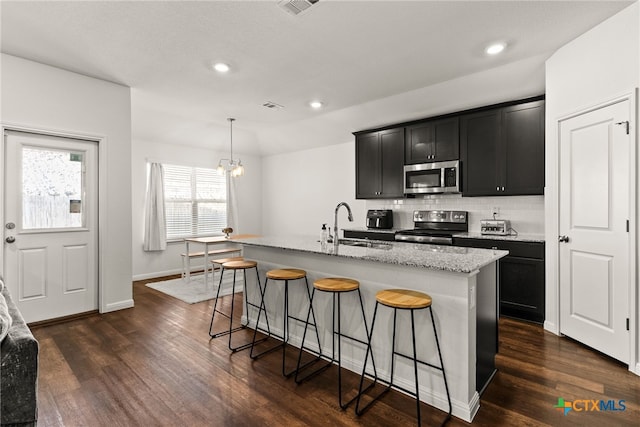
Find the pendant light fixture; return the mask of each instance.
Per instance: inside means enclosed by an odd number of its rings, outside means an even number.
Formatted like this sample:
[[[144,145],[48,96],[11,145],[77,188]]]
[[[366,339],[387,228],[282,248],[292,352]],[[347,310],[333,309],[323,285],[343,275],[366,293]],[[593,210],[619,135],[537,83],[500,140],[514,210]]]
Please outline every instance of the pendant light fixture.
[[[222,175],[226,172],[229,172],[232,177],[235,177],[244,175],[244,168],[242,164],[240,159],[236,160],[233,159],[233,124],[234,118],[230,118],[226,119],[230,122],[230,159],[220,159],[217,169],[218,174]]]

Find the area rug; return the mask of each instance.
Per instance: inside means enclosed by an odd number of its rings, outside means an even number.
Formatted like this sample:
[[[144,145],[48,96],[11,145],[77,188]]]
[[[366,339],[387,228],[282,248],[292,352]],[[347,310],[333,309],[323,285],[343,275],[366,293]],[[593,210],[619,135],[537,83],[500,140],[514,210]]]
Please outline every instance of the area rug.
[[[210,276],[208,285],[204,285],[204,278],[203,274],[197,275],[192,274],[189,283],[181,278],[158,282],[147,283],[146,286],[159,291],[188,303],[192,304],[216,298],[215,297],[218,289],[219,275],[215,274],[213,282]],[[232,275],[228,275],[223,281],[220,296],[229,295],[232,293],[233,285]],[[242,274],[238,274],[236,278],[236,292],[242,292],[243,277]]]

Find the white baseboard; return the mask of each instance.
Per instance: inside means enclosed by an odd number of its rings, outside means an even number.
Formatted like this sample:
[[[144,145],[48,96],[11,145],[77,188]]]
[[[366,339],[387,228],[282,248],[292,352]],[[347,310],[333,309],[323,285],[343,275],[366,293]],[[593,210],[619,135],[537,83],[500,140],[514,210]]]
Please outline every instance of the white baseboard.
[[[161,277],[174,275],[182,273],[182,269],[172,269],[174,270],[170,270],[148,273],[140,274],[132,276],[132,280],[134,281],[150,279]]]
[[[128,299],[130,300],[126,300],[114,303],[106,304],[100,311],[100,313],[105,313],[134,307],[134,300],[132,299]]]
[[[545,320],[543,326],[544,330],[545,330],[552,333],[556,335],[561,335],[557,324],[553,322],[550,322]]]

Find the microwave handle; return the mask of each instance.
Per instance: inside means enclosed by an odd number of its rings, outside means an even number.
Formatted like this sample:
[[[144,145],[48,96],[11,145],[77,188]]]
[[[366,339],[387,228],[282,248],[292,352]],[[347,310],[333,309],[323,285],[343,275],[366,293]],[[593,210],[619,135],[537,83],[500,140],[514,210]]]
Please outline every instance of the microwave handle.
[[[445,169],[444,167],[440,169],[440,186],[441,188],[445,188],[445,184],[446,168]]]

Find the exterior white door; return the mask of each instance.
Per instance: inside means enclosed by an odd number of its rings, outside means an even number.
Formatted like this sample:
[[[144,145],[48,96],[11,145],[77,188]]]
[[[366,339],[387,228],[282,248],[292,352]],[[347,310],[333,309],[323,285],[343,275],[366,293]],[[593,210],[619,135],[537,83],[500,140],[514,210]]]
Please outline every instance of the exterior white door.
[[[98,309],[98,184],[98,151],[96,142],[18,132],[7,131],[5,135],[5,169],[4,279],[27,323],[87,312]]]
[[[559,216],[560,332],[625,363],[629,363],[629,338],[626,320],[629,316],[629,289],[630,283],[629,264],[630,238],[629,233],[630,193],[630,137],[628,133],[630,116],[629,100],[624,100],[560,122],[560,207]]]

